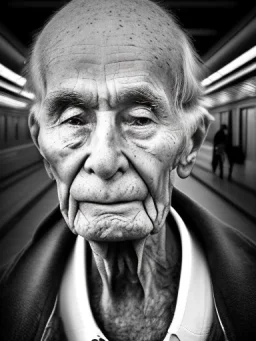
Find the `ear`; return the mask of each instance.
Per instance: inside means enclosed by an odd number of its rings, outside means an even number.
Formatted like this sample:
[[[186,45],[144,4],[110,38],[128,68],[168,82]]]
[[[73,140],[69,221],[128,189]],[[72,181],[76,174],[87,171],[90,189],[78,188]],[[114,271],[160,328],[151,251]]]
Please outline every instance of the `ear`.
[[[38,142],[39,133],[40,131],[40,127],[39,122],[36,116],[36,105],[32,107],[29,115],[28,124],[30,131],[32,139],[35,145],[39,151],[43,158],[44,165],[47,173],[50,179],[55,180],[51,167],[49,163],[44,157],[44,156],[41,151],[40,146]]]
[[[198,152],[207,134],[208,129],[210,124],[212,120],[212,118],[207,112],[207,115],[205,115],[200,119],[199,119],[194,132],[193,135],[188,138],[186,146],[182,154],[177,167],[177,172],[180,178],[185,178],[189,176],[192,170],[195,163]]]
[[[38,149],[40,152],[40,148],[38,142],[38,138],[40,129],[39,122],[36,116],[36,105],[35,105],[31,108],[28,120],[28,124],[30,131],[31,136],[33,141],[35,145]]]
[[[44,164],[46,171],[48,175],[51,180],[55,180],[54,174],[53,174],[51,166],[49,162],[45,159],[43,159]]]

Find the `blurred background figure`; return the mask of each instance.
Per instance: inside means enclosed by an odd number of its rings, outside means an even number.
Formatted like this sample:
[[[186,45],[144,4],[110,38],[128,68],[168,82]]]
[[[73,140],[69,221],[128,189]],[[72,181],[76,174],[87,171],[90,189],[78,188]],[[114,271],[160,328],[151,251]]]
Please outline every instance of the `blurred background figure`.
[[[228,180],[231,181],[232,179],[232,175],[234,163],[236,162],[236,159],[238,163],[239,162],[238,157],[239,157],[241,153],[240,154],[240,149],[237,147],[235,147],[228,141],[226,145],[226,154],[229,166],[228,173]]]
[[[212,165],[212,169],[214,173],[215,173],[219,165],[220,172],[219,170],[219,174],[220,178],[223,178],[223,166],[225,158],[225,154],[227,150],[227,146],[228,146],[227,142],[228,132],[227,134],[228,129],[226,124],[222,124],[220,128],[216,133],[213,140],[213,148]],[[231,157],[231,152],[230,155]]]

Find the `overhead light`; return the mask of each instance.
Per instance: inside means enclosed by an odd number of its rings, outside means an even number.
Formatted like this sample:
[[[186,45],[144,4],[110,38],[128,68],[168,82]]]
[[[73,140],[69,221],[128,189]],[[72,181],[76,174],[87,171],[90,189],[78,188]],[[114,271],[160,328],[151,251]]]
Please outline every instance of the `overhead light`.
[[[208,77],[201,82],[202,85],[205,86],[212,84],[212,83],[230,73],[256,57],[256,45],[249,50],[244,53],[225,66]]]
[[[12,92],[16,94],[18,94],[22,96],[32,100],[35,97],[33,93],[26,91],[13,85],[7,83],[1,80],[0,81],[0,87],[1,87]]]
[[[204,105],[208,108],[212,107],[214,104],[214,99],[213,99],[209,97],[205,97],[204,100]]]
[[[25,108],[29,105],[27,103],[22,101],[11,98],[4,95],[0,94],[0,105],[2,105],[10,107],[20,109]]]
[[[223,93],[219,93],[218,98],[218,102],[222,104],[229,102],[231,99],[231,98],[230,94],[226,92],[221,92]]]
[[[253,63],[247,66],[243,69],[234,74],[231,75],[227,78],[213,85],[205,90],[204,95],[209,94],[214,91],[215,91],[223,86],[224,86],[230,83],[231,82],[236,80],[247,74],[256,70],[256,62]]]
[[[22,87],[25,85],[27,80],[23,77],[17,74],[0,63],[0,76],[1,76],[9,81],[18,85]]]
[[[256,93],[256,84],[253,84],[255,83],[248,81],[250,82],[243,83],[241,86],[241,91],[245,93],[254,95],[255,97]]]

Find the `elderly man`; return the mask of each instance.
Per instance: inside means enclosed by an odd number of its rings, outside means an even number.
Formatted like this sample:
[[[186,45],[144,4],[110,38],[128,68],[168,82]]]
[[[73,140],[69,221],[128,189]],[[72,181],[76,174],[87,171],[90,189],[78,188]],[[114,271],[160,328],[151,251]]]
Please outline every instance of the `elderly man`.
[[[1,283],[1,340],[125,341],[256,340],[256,273],[255,268],[256,246],[235,230],[226,226],[173,187],[174,171],[183,179],[189,175],[211,119],[202,105],[197,58],[184,32],[180,29],[172,16],[150,0],[73,0],[53,16],[36,39],[31,56],[29,73],[36,99],[31,111],[29,123],[33,140],[43,157],[48,175],[56,181],[60,206],[43,222],[30,244],[3,273]]]

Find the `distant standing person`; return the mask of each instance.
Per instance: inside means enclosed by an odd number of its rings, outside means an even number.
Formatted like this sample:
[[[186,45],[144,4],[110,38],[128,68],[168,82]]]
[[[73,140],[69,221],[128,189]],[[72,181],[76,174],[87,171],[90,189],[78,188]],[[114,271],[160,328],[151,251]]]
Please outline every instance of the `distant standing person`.
[[[229,165],[228,178],[229,181],[232,181],[232,176],[233,168],[235,161],[235,159],[236,161],[238,156],[239,158],[239,151],[236,149],[239,147],[236,147],[232,146],[232,143],[228,143],[227,141],[226,149],[225,151],[226,153]]]
[[[223,166],[227,144],[227,138],[228,134],[227,133],[227,129],[228,129],[226,124],[222,124],[220,128],[217,132],[214,137],[213,144],[213,150],[212,165],[212,169],[214,173],[215,173],[218,166],[220,167],[220,173],[219,175],[222,180],[223,176]]]

